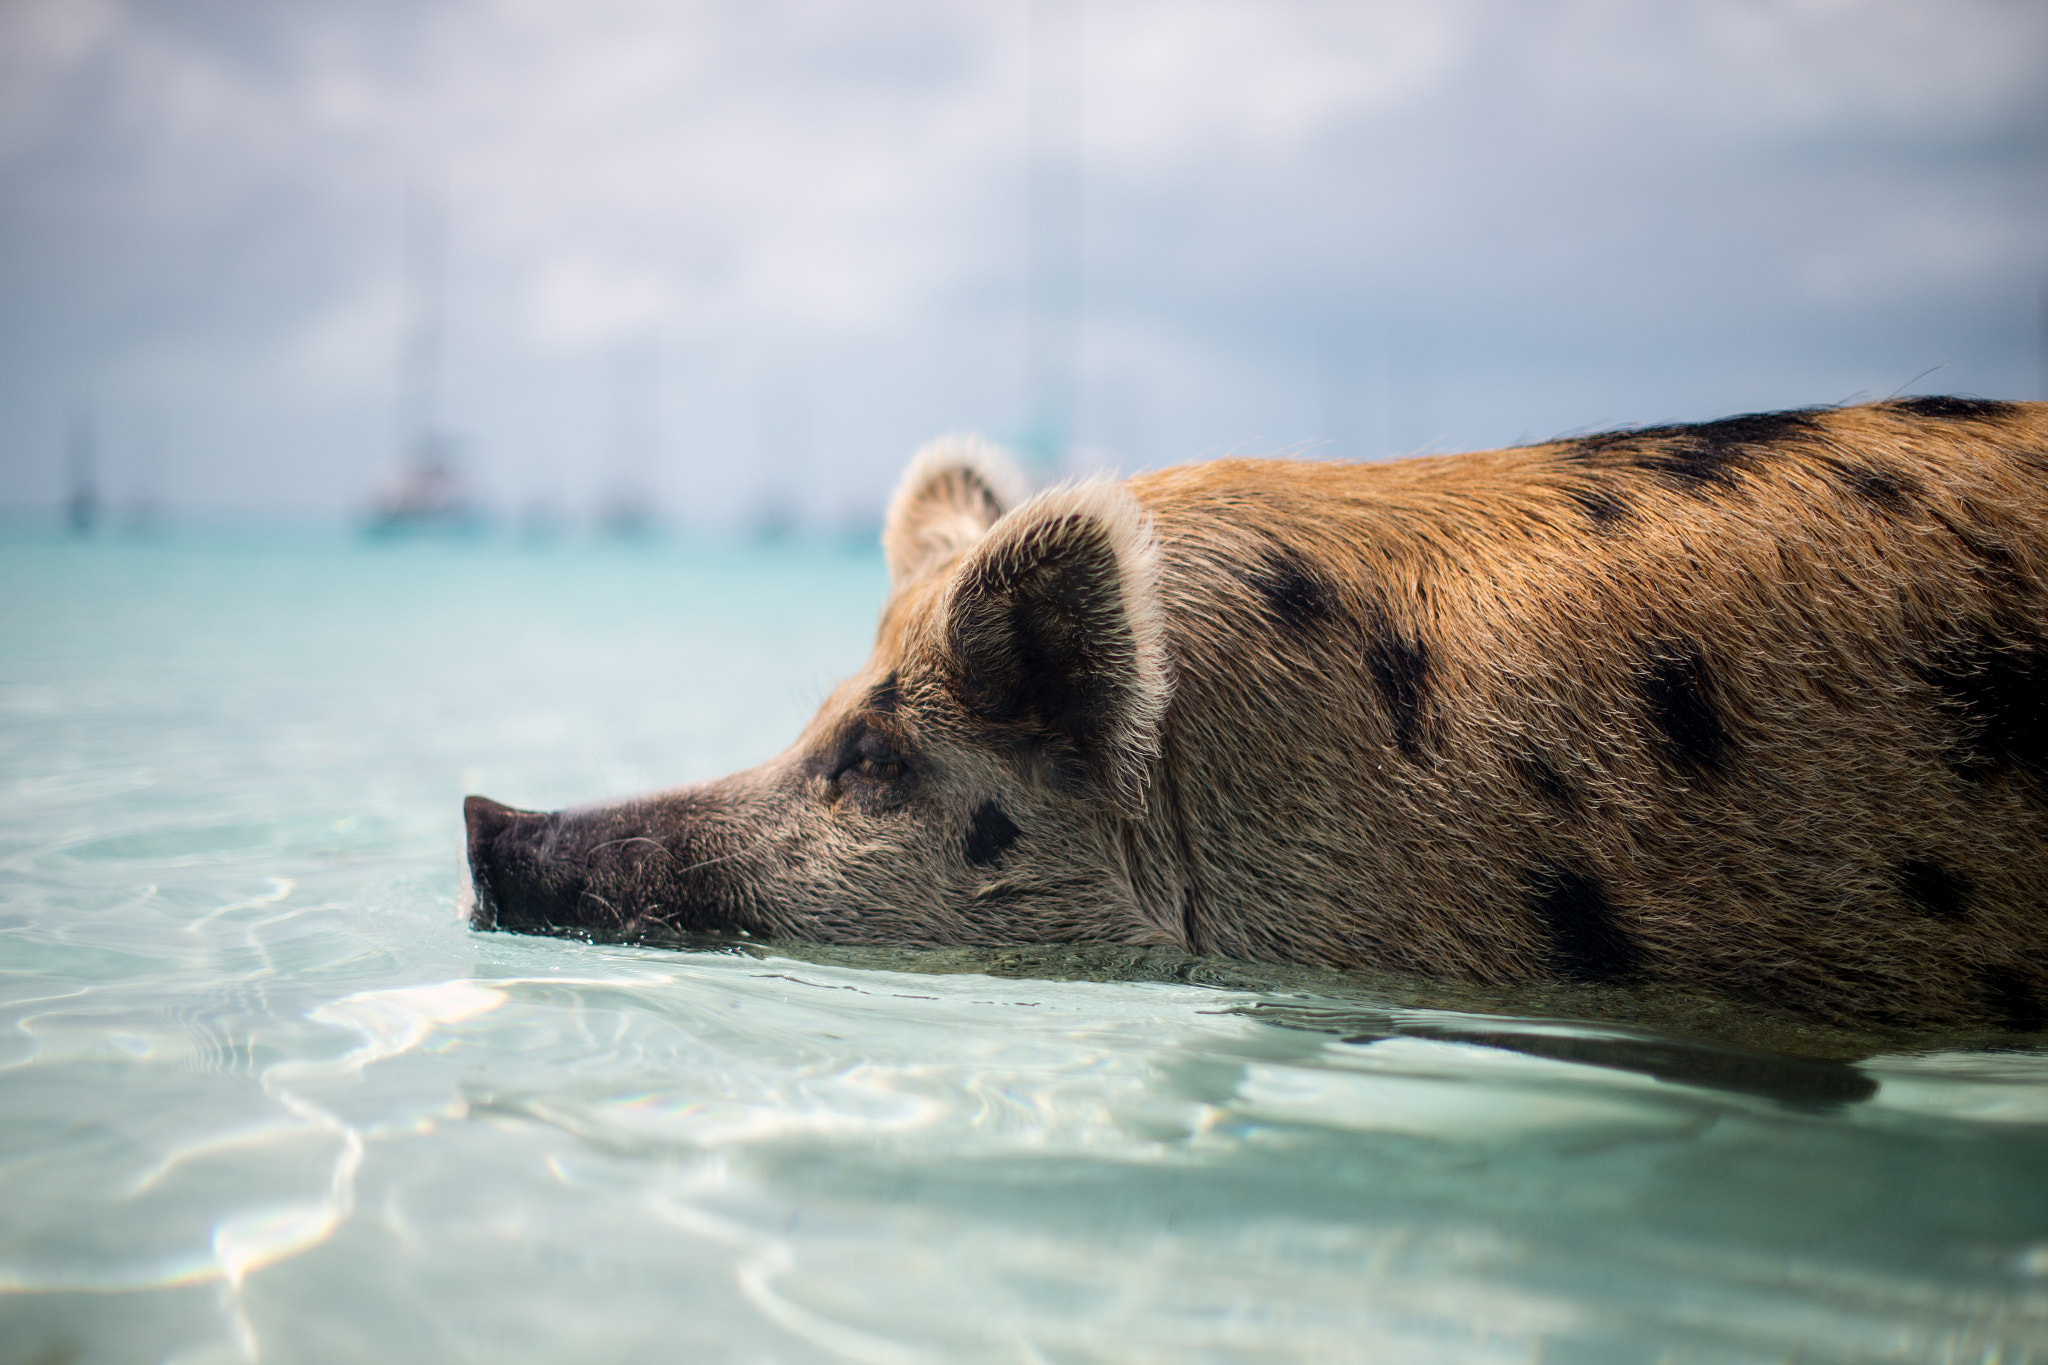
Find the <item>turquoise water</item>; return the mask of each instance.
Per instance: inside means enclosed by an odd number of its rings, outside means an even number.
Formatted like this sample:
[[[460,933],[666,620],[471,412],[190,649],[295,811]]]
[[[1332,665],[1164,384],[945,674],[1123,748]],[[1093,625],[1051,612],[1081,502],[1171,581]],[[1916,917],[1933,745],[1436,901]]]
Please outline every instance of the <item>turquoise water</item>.
[[[773,753],[865,649],[885,579],[878,558],[856,552],[361,545],[336,537],[70,543],[17,537],[0,548],[0,1361],[698,1361],[773,1362],[1484,1361],[2048,1361],[2048,1058],[2039,1051],[1892,1053],[1854,1063],[1849,1100],[1658,1079],[1643,1068],[1571,1060],[1627,1031],[1170,981],[1082,981],[700,952],[472,935],[456,914],[463,793],[551,807],[717,774]],[[1474,1042],[1512,1028],[1550,1042],[1514,1051]]]

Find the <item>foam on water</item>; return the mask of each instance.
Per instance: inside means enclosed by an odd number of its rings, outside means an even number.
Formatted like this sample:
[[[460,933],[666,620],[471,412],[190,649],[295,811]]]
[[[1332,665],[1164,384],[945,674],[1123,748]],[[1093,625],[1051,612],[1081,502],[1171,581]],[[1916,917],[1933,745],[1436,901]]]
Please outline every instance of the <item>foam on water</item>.
[[[1290,1361],[2017,1361],[2048,1358],[2048,1060],[2038,1050],[1920,1052],[1605,994],[1513,999],[1142,954],[1052,949],[920,955],[749,945],[714,952],[471,935],[456,910],[463,792],[550,806],[715,774],[772,753],[865,647],[883,574],[871,556],[176,542],[0,545],[0,886],[0,1360]],[[1784,1062],[1785,1039],[1831,1061]]]

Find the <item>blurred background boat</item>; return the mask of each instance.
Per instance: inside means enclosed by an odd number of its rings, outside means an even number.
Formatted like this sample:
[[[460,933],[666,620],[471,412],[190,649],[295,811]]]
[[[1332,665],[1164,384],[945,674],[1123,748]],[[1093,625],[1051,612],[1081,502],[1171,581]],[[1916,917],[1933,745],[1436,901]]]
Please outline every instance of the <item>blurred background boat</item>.
[[[413,452],[396,477],[375,499],[363,529],[373,538],[425,534],[473,534],[483,528],[481,512],[460,479],[447,447],[452,443],[437,433],[423,433]]]
[[[440,425],[443,356],[446,330],[447,213],[440,195],[416,185],[406,200],[403,275],[405,307],[399,360],[398,411],[402,448],[400,467],[373,501],[363,529],[372,537],[473,534],[483,526],[479,506],[461,478],[456,458],[458,439]]]

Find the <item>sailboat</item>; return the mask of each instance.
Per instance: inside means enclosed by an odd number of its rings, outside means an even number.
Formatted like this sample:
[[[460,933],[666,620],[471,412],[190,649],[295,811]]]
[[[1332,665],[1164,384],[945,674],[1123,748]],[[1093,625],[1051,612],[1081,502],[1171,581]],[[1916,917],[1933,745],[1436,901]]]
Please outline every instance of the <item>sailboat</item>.
[[[481,512],[459,475],[456,439],[439,425],[438,412],[444,321],[445,220],[438,207],[417,194],[409,197],[405,239],[406,318],[400,363],[401,468],[373,500],[364,528],[373,537],[472,533],[482,528]]]
[[[470,533],[482,528],[479,512],[457,474],[445,432],[420,432],[399,474],[374,500],[365,530],[372,536],[392,536],[425,532]]]

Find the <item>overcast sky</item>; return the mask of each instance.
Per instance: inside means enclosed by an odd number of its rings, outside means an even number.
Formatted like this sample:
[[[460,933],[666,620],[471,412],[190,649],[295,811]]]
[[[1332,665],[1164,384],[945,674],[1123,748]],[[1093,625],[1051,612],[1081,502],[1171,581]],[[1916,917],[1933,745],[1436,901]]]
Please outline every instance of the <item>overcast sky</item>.
[[[713,525],[783,499],[820,524],[871,515],[913,445],[955,426],[1018,440],[1033,423],[1027,364],[1028,0],[878,4],[622,0],[0,1],[0,503],[58,499],[67,422],[91,414],[107,493],[185,508],[349,512],[397,462],[406,201],[446,204],[448,258],[443,416],[479,489],[506,510],[548,501],[583,509],[621,480],[653,484],[671,518]],[[1499,444],[1584,429],[1924,391],[2042,398],[2048,241],[2048,6],[2033,0],[1285,3],[1278,0],[1037,0],[1055,38],[1038,67],[1054,148],[1072,145],[1078,210],[1074,439],[1126,469],[1229,451],[1360,457]]]

